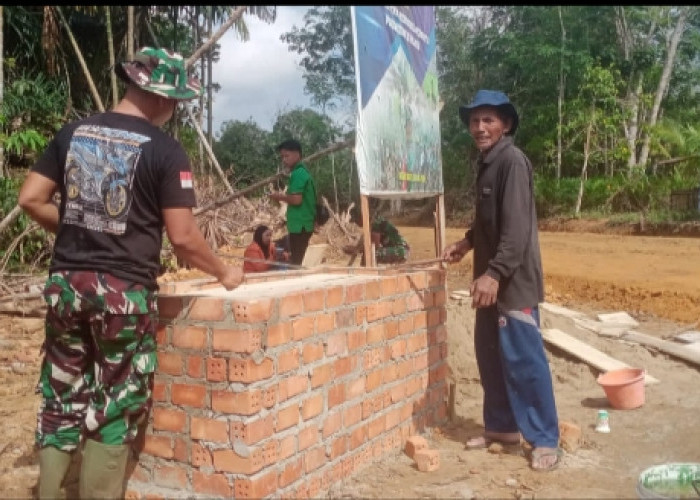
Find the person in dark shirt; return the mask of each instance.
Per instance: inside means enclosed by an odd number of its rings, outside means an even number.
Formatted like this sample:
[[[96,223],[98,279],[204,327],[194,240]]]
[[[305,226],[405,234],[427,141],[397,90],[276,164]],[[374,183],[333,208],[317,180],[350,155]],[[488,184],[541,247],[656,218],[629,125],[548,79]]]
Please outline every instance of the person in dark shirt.
[[[446,247],[442,257],[449,262],[459,262],[469,250],[474,249],[473,281],[471,285],[472,307],[476,308],[475,337],[475,352],[484,394],[483,403],[484,435],[467,440],[467,448],[483,448],[495,441],[507,444],[520,444],[521,437],[532,446],[531,467],[536,470],[551,470],[558,465],[562,453],[559,447],[559,428],[551,375],[539,327],[539,303],[544,300],[543,279],[533,187],[533,175],[531,163],[522,151],[515,146],[512,137],[519,124],[518,112],[503,91],[479,90],[471,103],[460,107],[460,118],[468,128],[479,152],[476,188],[476,209],[473,223],[463,239]]]
[[[38,498],[62,498],[61,484],[69,467],[72,453],[82,444],[82,463],[79,482],[79,498],[122,498],[124,477],[130,447],[151,407],[153,378],[157,363],[155,334],[158,324],[157,296],[163,228],[178,257],[216,278],[228,291],[238,286],[244,277],[240,266],[229,266],[214,254],[199,229],[191,208],[196,206],[190,162],[181,144],[160,129],[172,116],[179,101],[193,99],[201,94],[200,82],[187,76],[184,57],[168,50],[144,47],[135,54],[134,60],[118,64],[114,70],[127,85],[126,93],[113,110],[67,124],[59,130],[26,178],[19,195],[19,205],[46,230],[56,233],[48,279],[43,292],[47,305],[44,354],[37,391],[42,397],[35,440],[39,457]],[[60,192],[60,206],[53,204],[54,193]]]

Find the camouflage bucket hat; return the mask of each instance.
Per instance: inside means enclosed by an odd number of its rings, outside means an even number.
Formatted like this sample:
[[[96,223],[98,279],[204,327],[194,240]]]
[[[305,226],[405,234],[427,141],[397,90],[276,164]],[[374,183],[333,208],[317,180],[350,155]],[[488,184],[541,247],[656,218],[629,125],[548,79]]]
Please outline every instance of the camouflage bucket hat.
[[[164,48],[142,47],[134,56],[134,60],[120,63],[115,68],[116,74],[127,83],[133,83],[145,90],[167,98],[182,100],[192,99],[201,95],[202,91],[200,82],[195,77],[188,77],[184,59],[181,55]]]

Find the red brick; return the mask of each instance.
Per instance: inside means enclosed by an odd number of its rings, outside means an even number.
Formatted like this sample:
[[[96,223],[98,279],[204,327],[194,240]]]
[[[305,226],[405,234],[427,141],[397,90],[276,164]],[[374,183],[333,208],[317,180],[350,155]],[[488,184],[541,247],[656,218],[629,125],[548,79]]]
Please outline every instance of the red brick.
[[[211,405],[213,410],[226,413],[245,415],[251,415],[260,411],[262,403],[261,391],[257,390],[247,390],[241,393],[226,391],[218,391],[212,391],[212,400]]]
[[[188,449],[188,445],[184,438],[180,437],[174,437],[173,456],[174,461],[179,462],[186,462],[188,458],[188,454],[187,449]]]
[[[277,432],[288,428],[297,425],[299,422],[299,418],[300,414],[298,405],[295,403],[287,407],[278,411],[277,416],[275,430]]]
[[[340,329],[343,328],[355,325],[355,312],[352,308],[348,307],[337,310],[334,314],[335,316],[335,322],[336,328]]]
[[[423,298],[418,292],[414,292],[406,298],[407,311],[414,311],[423,309],[425,306]]]
[[[405,355],[406,353],[406,341],[402,339],[393,342],[390,346],[390,358],[395,360]]]
[[[186,414],[179,410],[157,407],[153,409],[153,428],[156,430],[164,430],[174,432],[184,432],[186,421]]]
[[[369,422],[368,427],[368,438],[371,440],[381,434],[385,429],[385,416],[382,415],[377,417]]]
[[[154,469],[154,481],[157,485],[169,488],[180,489],[187,487],[187,478],[186,471],[181,467],[175,466],[157,465]]]
[[[333,363],[333,370],[334,378],[338,379],[352,372],[356,368],[357,356],[350,356],[338,359]]]
[[[325,347],[325,351],[326,355],[330,357],[338,355],[342,355],[347,354],[347,335],[343,332],[335,333],[327,336],[323,342]]]
[[[199,443],[192,443],[191,447],[190,462],[194,467],[203,467],[201,466],[210,467],[213,465],[212,459],[210,451]]]
[[[228,422],[226,421],[191,416],[190,435],[192,439],[221,442],[229,442]]]
[[[356,325],[360,325],[364,324],[367,319],[367,312],[368,306],[364,305],[358,305],[355,309],[355,323]]]
[[[356,351],[361,349],[367,345],[366,333],[361,330],[356,330],[348,332],[348,348],[350,352]]]
[[[177,318],[184,308],[182,296],[177,296],[159,295],[157,300],[158,310],[158,314],[161,319],[173,319]]]
[[[374,414],[379,413],[383,408],[383,396],[379,395],[374,397],[366,399],[362,402],[362,419],[366,419]]]
[[[273,435],[274,429],[274,414],[271,413],[266,416],[255,420],[246,422],[234,421],[230,421],[230,438],[231,442],[239,440],[249,445],[257,443]]]
[[[262,333],[260,329],[237,329],[215,328],[212,331],[212,348],[216,350],[243,353],[252,353],[262,347]]]
[[[257,363],[252,359],[244,359],[242,360],[230,358],[229,361],[229,381],[248,383],[270,378],[274,373],[274,364],[271,358],[264,358],[261,363]]]
[[[316,444],[319,440],[319,428],[315,425],[311,425],[303,430],[298,431],[298,447],[299,451],[306,449]]]
[[[262,450],[262,455],[264,467],[266,467],[276,463],[279,461],[279,441],[272,439],[274,440],[269,440],[263,445]]]
[[[234,498],[261,498],[269,496],[276,492],[278,485],[277,470],[274,470],[262,476],[256,477],[256,479],[236,479],[234,483]]]
[[[426,276],[424,272],[420,271],[421,272],[416,272],[411,274],[409,278],[410,282],[410,289],[416,289],[421,290],[426,288],[427,282]]]
[[[166,384],[162,382],[156,381],[153,386],[152,395],[153,400],[157,402],[163,402],[167,401],[167,388]]]
[[[414,330],[421,330],[427,327],[427,313],[424,311],[420,311],[414,315]]]
[[[306,291],[303,295],[303,305],[305,313],[323,310],[325,306],[325,289],[317,289],[315,290],[310,290]]]
[[[288,463],[280,473],[279,476],[279,487],[283,488],[288,485],[291,484],[301,478],[303,471],[303,465],[302,458],[300,457]]]
[[[302,340],[309,337],[313,335],[314,331],[314,320],[313,316],[306,316],[292,321],[292,336],[293,340]]]
[[[280,381],[279,386],[279,401],[281,402],[304,392],[308,390],[309,380],[307,375],[293,375]]]
[[[311,471],[316,470],[327,462],[327,459],[325,451],[325,446],[320,446],[306,452],[304,456],[305,470],[307,474]]]
[[[406,311],[406,301],[404,297],[398,297],[392,301],[391,311],[393,316],[398,316],[403,315]]]
[[[207,321],[221,321],[225,319],[224,304],[224,299],[211,297],[198,297],[191,300],[189,309],[188,318],[192,320]]]
[[[404,335],[413,331],[414,329],[414,320],[413,316],[408,316],[399,320],[399,335]]]
[[[173,329],[173,344],[176,348],[202,350],[206,347],[207,339],[207,331],[205,327],[185,326],[175,326]]]
[[[384,324],[375,324],[367,328],[367,344],[377,344],[384,340],[385,336],[384,331]]]
[[[313,362],[322,358],[324,353],[324,348],[321,342],[315,343],[309,343],[304,345],[303,350],[303,360],[304,364],[309,364]]]
[[[206,495],[210,495],[223,498],[231,498],[232,490],[228,479],[224,474],[218,473],[208,474],[198,471],[193,471],[192,476],[192,485],[195,492]]]
[[[328,408],[329,410],[334,407],[343,403],[346,401],[345,390],[345,384],[340,383],[333,386],[328,389]]]
[[[174,456],[174,452],[170,437],[166,436],[155,436],[148,433],[145,437],[145,441],[143,451],[146,454],[168,459],[172,459]]]
[[[277,397],[278,385],[273,385],[262,390],[262,406],[268,409],[275,405],[277,401]]]
[[[336,286],[326,289],[326,308],[331,309],[339,306],[344,303],[344,291],[343,287]]]
[[[440,324],[440,313],[439,309],[433,308],[428,311],[428,317],[427,324],[429,328],[434,327]]]
[[[290,294],[280,298],[278,314],[280,318],[299,315],[304,311],[303,298],[303,294],[299,293],[294,294]]]
[[[225,358],[209,358],[206,360],[207,370],[207,381],[218,382],[225,381],[227,378],[227,364]]]
[[[299,351],[297,347],[279,353],[277,357],[278,359],[278,364],[277,373],[280,374],[296,369],[300,366],[299,355]]]
[[[440,458],[439,451],[434,449],[422,449],[417,451],[416,452],[414,458],[418,470],[425,472],[431,472],[437,470],[440,465]]]
[[[182,356],[179,354],[172,352],[164,352],[161,351],[157,352],[158,372],[164,374],[177,376],[182,374],[183,369]]]
[[[345,408],[343,412],[343,424],[345,428],[349,428],[362,420],[362,413],[363,415],[362,407],[362,403],[358,403],[356,404]]]
[[[398,282],[396,276],[384,276],[381,282],[381,292],[383,297],[387,297],[393,295],[395,295],[398,291]]]
[[[190,384],[174,384],[172,386],[172,393],[171,398],[173,404],[201,408],[205,406],[206,402],[207,391],[206,386]]]
[[[380,368],[370,372],[366,376],[364,389],[367,393],[371,392],[382,384],[382,377],[383,369]]]
[[[365,296],[366,300],[378,300],[381,296],[381,284],[378,280],[376,281],[371,281],[366,283],[365,288]]]
[[[328,414],[324,422],[323,429],[323,437],[324,439],[338,431],[342,425],[342,415],[341,410],[333,413]]]
[[[297,437],[295,433],[281,439],[279,443],[279,459],[283,460],[292,456],[296,454],[297,450]]]
[[[204,364],[202,356],[187,356],[187,375],[194,378],[203,378],[203,368]]]
[[[165,347],[168,342],[168,329],[167,325],[159,324],[157,328],[156,335],[156,342],[159,347]]]
[[[259,449],[252,452],[246,457],[242,457],[230,449],[223,449],[221,450],[214,450],[212,454],[215,470],[221,472],[237,473],[250,475],[262,469],[264,464],[262,454]]]
[[[347,285],[345,292],[345,304],[348,304],[361,301],[365,299],[365,283]]]
[[[311,387],[314,388],[327,384],[332,378],[332,363],[328,363],[318,366],[313,369],[311,379]]]
[[[269,320],[272,310],[272,299],[267,298],[247,301],[233,301],[232,308],[236,322],[241,323],[254,323],[265,322]]]
[[[292,334],[292,324],[290,321],[267,326],[267,338],[266,345],[269,347],[273,347],[285,344],[291,340]]]
[[[323,411],[324,403],[324,399],[322,394],[317,394],[303,401],[301,413],[304,420],[307,420],[314,417],[318,415]]]
[[[364,444],[367,440],[367,425],[359,425],[350,435],[350,450],[354,450]]]
[[[331,453],[329,458],[331,461],[336,459],[338,457],[343,455],[347,452],[348,442],[348,436],[341,436],[331,442]]]
[[[315,317],[315,333],[320,334],[326,333],[332,331],[335,327],[335,313],[317,313]]]
[[[429,447],[427,440],[423,437],[419,435],[415,435],[409,437],[406,441],[404,448],[404,451],[408,457],[413,459],[417,451],[425,449]]]

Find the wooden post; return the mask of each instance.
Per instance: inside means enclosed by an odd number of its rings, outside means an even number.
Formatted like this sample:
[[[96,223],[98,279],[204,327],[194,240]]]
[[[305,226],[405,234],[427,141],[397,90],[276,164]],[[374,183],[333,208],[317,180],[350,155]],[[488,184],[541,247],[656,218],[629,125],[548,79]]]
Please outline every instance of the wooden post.
[[[444,194],[437,195],[435,217],[436,229],[436,257],[441,257],[446,245],[445,236],[445,217]]]
[[[361,207],[363,226],[363,237],[365,261],[365,267],[376,267],[373,247],[371,239],[371,227],[369,209],[368,195],[361,195]]]

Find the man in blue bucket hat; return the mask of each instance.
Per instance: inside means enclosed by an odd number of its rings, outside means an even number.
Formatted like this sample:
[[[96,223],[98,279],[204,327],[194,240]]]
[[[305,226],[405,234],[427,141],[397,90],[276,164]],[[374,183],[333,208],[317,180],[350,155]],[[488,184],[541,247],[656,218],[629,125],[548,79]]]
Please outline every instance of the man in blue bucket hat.
[[[514,145],[513,136],[519,124],[519,116],[514,106],[503,92],[491,90],[479,90],[471,102],[459,108],[459,116],[468,128],[478,150],[475,218],[464,239],[448,246],[442,256],[449,262],[459,262],[469,250],[474,249],[473,281],[471,285],[472,307],[476,308],[475,335],[475,352],[483,390],[484,435],[467,440],[467,449],[485,448],[495,441],[507,445],[520,445],[521,436],[532,447],[531,468],[542,471],[554,469],[559,463],[562,453],[559,447],[559,429],[551,376],[539,327],[538,304],[544,300],[543,278],[534,198],[532,165],[523,152]]]

